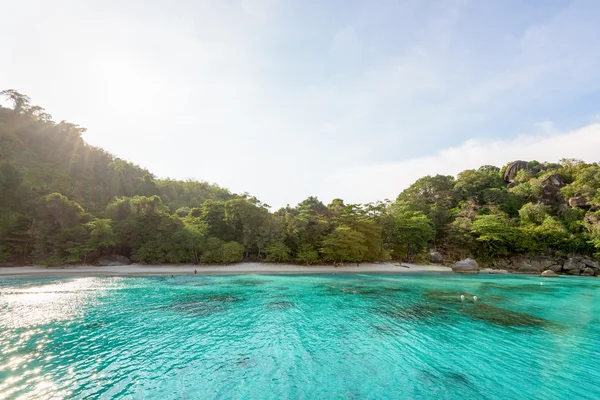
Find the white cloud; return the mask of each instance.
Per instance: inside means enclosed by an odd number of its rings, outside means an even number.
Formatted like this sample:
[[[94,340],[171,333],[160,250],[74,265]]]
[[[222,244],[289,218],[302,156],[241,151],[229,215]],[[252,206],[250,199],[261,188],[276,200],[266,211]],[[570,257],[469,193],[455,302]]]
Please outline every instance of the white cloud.
[[[345,169],[328,177],[327,199],[338,197],[344,198],[349,202],[366,202],[380,200],[387,198],[393,200],[404,189],[423,176],[440,174],[445,175],[455,175],[466,169],[474,169],[484,165],[495,165],[500,167],[514,160],[533,160],[555,162],[563,158],[574,158],[592,162],[600,161],[600,123],[594,123],[572,131],[554,134],[546,133],[521,136],[511,140],[496,140],[484,141],[475,139],[469,140],[458,146],[444,149],[431,156],[415,158],[397,162]]]

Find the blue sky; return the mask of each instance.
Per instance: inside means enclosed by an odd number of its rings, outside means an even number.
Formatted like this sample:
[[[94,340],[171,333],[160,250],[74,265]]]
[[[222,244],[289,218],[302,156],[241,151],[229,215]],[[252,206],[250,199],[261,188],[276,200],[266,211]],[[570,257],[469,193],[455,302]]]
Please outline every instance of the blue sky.
[[[0,50],[6,56],[0,67],[0,88],[13,88],[27,94],[59,120],[66,119],[88,128],[87,141],[147,168],[160,177],[193,178],[215,182],[236,192],[248,191],[275,207],[295,203],[312,194],[327,202],[337,196],[354,203],[394,197],[422,174],[451,174],[483,164],[503,164],[517,158],[554,161],[568,156],[597,162],[600,141],[600,1],[541,1],[279,1],[275,0],[187,1],[1,1],[4,19]]]

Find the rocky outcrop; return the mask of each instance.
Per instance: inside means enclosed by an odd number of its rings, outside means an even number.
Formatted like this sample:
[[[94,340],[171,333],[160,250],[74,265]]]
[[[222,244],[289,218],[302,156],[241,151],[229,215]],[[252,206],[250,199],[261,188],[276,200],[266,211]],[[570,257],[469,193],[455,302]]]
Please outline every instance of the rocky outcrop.
[[[557,263],[559,264],[554,264],[548,268],[550,270],[556,273],[561,272],[563,267],[563,264],[561,263]]]
[[[554,258],[545,256],[539,256],[531,259],[531,266],[541,271],[549,269],[551,266],[555,265],[557,261]]]
[[[541,274],[542,277],[559,277],[559,275],[553,271],[551,270],[545,270],[547,271],[543,271]]]
[[[532,260],[522,259],[516,259],[514,263],[515,271],[516,273],[525,274],[539,274],[542,269],[538,262],[533,263]]]
[[[582,270],[581,269],[580,275],[587,276],[592,276],[596,275],[595,270],[589,267],[587,267]]]
[[[543,186],[549,186],[561,188],[565,186],[566,186],[566,184],[561,175],[557,174],[552,174],[543,179],[541,182]]]
[[[487,265],[495,270],[502,269],[506,269],[512,272],[520,274],[539,274],[543,271],[550,271],[558,275],[561,274],[591,276],[595,275],[600,276],[600,263],[586,257],[576,256],[565,258],[547,256],[525,257],[520,256],[507,259],[499,259]]]
[[[97,260],[97,265],[104,266],[115,266],[128,265],[132,264],[132,261],[128,258],[124,256],[115,254],[110,255],[104,256]]]
[[[563,197],[560,193],[560,189],[566,185],[561,175],[557,174],[552,174],[547,177],[541,181],[542,186],[539,201],[543,204],[551,207],[556,210],[562,209],[566,207],[565,201]]]
[[[600,265],[596,262],[588,258],[582,257],[570,257],[565,262],[562,267],[562,272],[571,275],[585,275],[587,276],[600,275]]]
[[[576,196],[578,197],[573,197],[569,198],[568,202],[569,206],[574,208],[577,207],[587,207],[588,203],[586,198],[582,196]]]
[[[510,183],[514,181],[518,172],[522,169],[526,169],[528,166],[528,162],[519,160],[512,162],[508,165],[506,169],[503,177],[505,182]]]
[[[428,257],[429,255],[429,261],[433,263],[442,263],[444,259],[443,255],[440,253],[436,251],[430,251]]]
[[[600,263],[597,262],[589,259],[587,258],[582,258],[581,261],[583,264],[591,268],[596,270],[600,270]]]
[[[478,263],[474,260],[469,258],[462,260],[455,263],[452,267],[453,272],[462,273],[473,273],[475,274],[479,273],[479,267]]]

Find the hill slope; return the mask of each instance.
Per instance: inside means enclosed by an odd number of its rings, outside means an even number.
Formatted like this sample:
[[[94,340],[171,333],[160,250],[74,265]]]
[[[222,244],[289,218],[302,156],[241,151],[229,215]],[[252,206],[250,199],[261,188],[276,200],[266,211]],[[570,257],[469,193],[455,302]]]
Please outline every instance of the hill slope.
[[[421,178],[399,195],[396,201],[365,204],[346,204],[339,198],[327,206],[312,196],[295,206],[272,212],[255,197],[235,195],[223,188],[203,182],[156,179],[149,171],[85,143],[82,137],[86,129],[64,121],[57,123],[41,108],[30,104],[29,98],[14,91],[3,91],[3,95],[13,102],[13,108],[0,107],[0,261],[54,263],[90,261],[108,253],[118,253],[146,263],[175,262],[234,262],[245,258],[271,261],[326,262],[355,262],[385,259],[423,260],[426,248],[437,247],[448,261],[468,256],[490,261],[517,255],[545,255],[562,257],[571,254],[594,255],[600,250],[600,166],[573,160],[550,163],[518,161],[501,168],[490,166],[464,171],[456,177],[439,175]]]

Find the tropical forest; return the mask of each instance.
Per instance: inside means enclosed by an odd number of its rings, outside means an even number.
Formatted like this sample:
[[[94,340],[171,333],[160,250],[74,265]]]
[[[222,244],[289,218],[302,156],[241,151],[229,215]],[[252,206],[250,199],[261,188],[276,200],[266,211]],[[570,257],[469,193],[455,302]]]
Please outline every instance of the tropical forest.
[[[488,262],[514,256],[541,256],[564,257],[575,255],[594,258],[600,251],[600,164],[564,158],[558,162],[508,160],[505,166],[487,165],[463,171],[456,176],[442,175],[422,177],[398,194],[397,198],[364,204],[352,204],[336,198],[327,204],[314,197],[276,210],[247,193],[237,194],[216,185],[194,180],[159,179],[150,171],[86,143],[85,128],[66,121],[57,122],[41,107],[32,104],[29,97],[14,90],[1,91],[6,107],[0,107],[0,264],[45,264],[90,263],[107,254],[123,255],[139,263],[231,263],[244,260],[280,263],[354,263],[391,260],[419,263],[430,263],[432,253],[442,257],[436,262],[450,262],[469,257]]]

